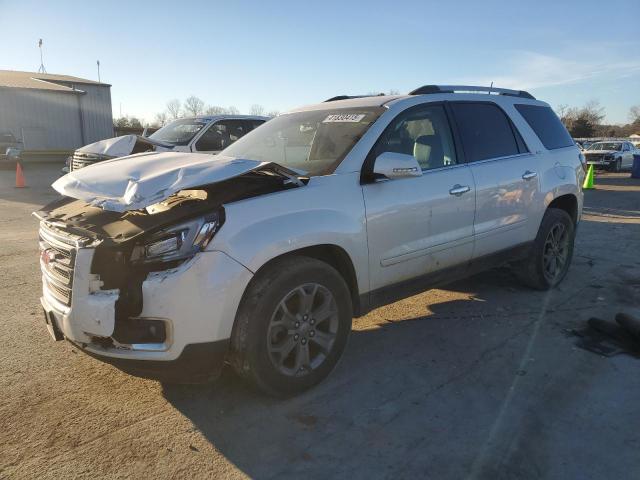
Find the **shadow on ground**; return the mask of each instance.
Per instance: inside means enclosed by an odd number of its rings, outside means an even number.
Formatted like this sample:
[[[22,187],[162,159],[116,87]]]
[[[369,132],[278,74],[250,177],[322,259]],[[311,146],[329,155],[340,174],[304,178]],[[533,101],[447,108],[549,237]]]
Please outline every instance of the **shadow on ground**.
[[[319,387],[299,397],[284,401],[268,398],[254,392],[228,370],[214,386],[163,386],[166,399],[187,418],[225,457],[252,478],[347,476],[357,478],[464,478],[539,478],[549,471],[558,471],[562,458],[554,444],[561,440],[581,446],[582,429],[553,426],[579,405],[580,399],[587,397],[600,370],[589,365],[556,364],[554,373],[547,371],[554,357],[563,358],[573,347],[556,319],[571,309],[562,299],[563,292],[534,293],[518,285],[508,270],[498,269],[449,286],[446,290],[469,295],[467,299],[430,304],[424,315],[379,324],[370,329],[353,331],[346,354],[336,371]],[[551,357],[537,364],[532,361],[540,355]],[[529,394],[542,388],[534,401]],[[567,475],[580,471],[567,468]]]

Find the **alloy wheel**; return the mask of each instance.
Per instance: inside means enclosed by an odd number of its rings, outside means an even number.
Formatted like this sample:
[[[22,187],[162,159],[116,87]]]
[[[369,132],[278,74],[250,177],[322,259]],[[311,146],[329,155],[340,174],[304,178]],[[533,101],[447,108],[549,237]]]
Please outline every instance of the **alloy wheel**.
[[[567,229],[563,223],[557,223],[553,225],[548,234],[544,245],[543,258],[543,268],[544,274],[548,281],[553,284],[563,273],[568,260],[569,252],[569,237]]]
[[[321,366],[330,354],[337,336],[339,324],[338,307],[335,299],[331,292],[323,286],[316,283],[308,283],[297,287],[284,296],[277,306],[271,317],[267,333],[267,346],[270,360],[279,372],[288,376],[304,376]]]

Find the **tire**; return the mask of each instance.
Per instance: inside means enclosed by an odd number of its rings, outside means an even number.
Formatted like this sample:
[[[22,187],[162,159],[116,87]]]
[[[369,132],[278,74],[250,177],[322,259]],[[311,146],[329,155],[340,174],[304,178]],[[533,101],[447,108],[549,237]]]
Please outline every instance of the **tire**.
[[[616,160],[613,167],[613,172],[617,173],[621,172],[622,168],[621,158],[620,160],[620,158]]]
[[[516,273],[521,281],[526,285],[539,290],[548,290],[558,285],[565,277],[570,265],[574,249],[575,231],[575,226],[567,211],[550,207],[545,213],[532,247],[529,257],[518,266]],[[553,238],[558,238],[558,243],[553,242]]]
[[[340,274],[332,267],[324,262],[308,257],[296,256],[277,260],[256,275],[248,287],[237,313],[231,340],[231,363],[238,374],[262,391],[273,396],[286,397],[300,393],[316,385],[329,375],[338,362],[345,348],[351,328],[353,314],[349,288]]]

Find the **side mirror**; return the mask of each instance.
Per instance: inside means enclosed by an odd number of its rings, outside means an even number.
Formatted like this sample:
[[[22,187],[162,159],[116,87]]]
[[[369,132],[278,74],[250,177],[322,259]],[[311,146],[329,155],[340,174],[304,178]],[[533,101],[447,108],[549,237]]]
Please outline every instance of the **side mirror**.
[[[392,152],[384,152],[376,158],[374,165],[374,174],[381,175],[389,179],[415,177],[422,176],[422,170],[416,159],[411,155]]]
[[[17,148],[10,147],[6,149],[6,156],[9,161],[19,161],[22,152],[21,149]]]

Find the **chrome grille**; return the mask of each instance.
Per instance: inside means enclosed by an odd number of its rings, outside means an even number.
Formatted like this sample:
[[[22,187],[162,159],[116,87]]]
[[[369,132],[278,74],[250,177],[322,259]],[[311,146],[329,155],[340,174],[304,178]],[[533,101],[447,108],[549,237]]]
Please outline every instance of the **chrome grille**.
[[[81,238],[67,233],[52,227],[44,222],[41,222],[39,234],[40,238],[40,264],[43,275],[45,285],[44,286],[50,294],[63,304],[69,306],[71,305],[73,281],[73,272],[75,261],[76,246]]]
[[[76,151],[73,155],[71,160],[70,167],[70,171],[77,170],[92,164],[109,159],[115,157],[105,155],[86,153]]]

